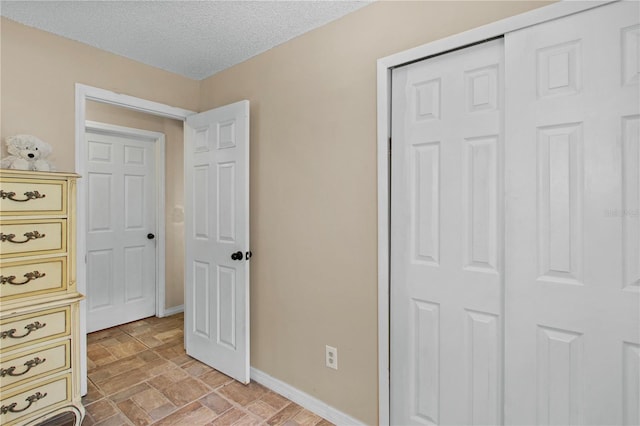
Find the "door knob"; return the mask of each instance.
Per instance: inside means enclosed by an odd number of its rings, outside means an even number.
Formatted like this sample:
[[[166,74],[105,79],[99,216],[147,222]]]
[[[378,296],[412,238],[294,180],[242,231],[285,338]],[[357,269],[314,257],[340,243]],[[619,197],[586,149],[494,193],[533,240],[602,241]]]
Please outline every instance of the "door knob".
[[[150,240],[155,238],[155,235],[153,233],[149,233],[148,235],[147,233],[147,238],[150,239]]]
[[[237,251],[237,252],[231,254],[231,259],[234,260],[242,260],[243,258],[244,257],[242,252],[241,251]]]

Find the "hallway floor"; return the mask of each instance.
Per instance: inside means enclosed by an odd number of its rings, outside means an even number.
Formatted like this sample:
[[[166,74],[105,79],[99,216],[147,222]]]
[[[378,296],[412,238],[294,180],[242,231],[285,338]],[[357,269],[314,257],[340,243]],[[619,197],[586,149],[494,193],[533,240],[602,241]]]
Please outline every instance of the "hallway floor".
[[[186,355],[183,346],[183,313],[165,318],[149,318],[93,333],[88,335],[88,395],[83,398],[87,414],[82,426],[141,425],[245,425],[328,426],[332,424],[280,395],[254,382],[246,386]]]

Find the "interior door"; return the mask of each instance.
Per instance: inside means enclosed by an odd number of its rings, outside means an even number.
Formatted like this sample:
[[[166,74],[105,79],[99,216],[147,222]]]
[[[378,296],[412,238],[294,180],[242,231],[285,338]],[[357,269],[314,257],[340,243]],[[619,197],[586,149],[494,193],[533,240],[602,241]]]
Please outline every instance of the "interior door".
[[[391,423],[395,425],[424,424],[497,424],[501,423],[502,341],[501,182],[503,41],[496,40],[429,59],[394,70],[392,99],[391,272]]]
[[[190,355],[243,383],[250,382],[249,367],[249,219],[249,101],[243,101],[188,117],[185,126],[185,256],[185,329],[186,351]]]
[[[640,424],[640,171],[640,110],[639,106],[640,12],[638,2],[618,2],[506,35],[507,98],[506,191],[506,344],[505,420],[507,424],[620,425]]]
[[[156,269],[156,243],[148,235],[155,235],[156,229],[155,142],[130,137],[86,131],[87,151],[87,252],[86,256],[87,270],[87,333],[155,315]]]

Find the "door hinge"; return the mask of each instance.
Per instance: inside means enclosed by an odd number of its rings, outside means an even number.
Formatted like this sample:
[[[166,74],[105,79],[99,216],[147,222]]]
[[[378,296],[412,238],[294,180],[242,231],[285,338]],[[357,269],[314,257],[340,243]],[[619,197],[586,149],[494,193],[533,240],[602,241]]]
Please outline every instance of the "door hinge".
[[[392,151],[392,140],[390,136],[388,139],[388,152],[389,156],[391,155]]]

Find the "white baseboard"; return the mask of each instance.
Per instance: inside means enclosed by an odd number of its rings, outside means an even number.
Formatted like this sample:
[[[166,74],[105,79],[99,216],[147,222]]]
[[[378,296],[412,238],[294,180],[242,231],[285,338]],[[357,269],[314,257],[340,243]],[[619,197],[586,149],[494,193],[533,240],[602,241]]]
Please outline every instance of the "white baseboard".
[[[251,379],[276,392],[308,410],[339,426],[365,426],[363,423],[314,397],[283,382],[261,371],[251,367],[250,372]]]
[[[184,312],[184,305],[179,305],[177,306],[172,307],[168,308],[165,308],[163,312],[158,315],[158,317],[165,317],[179,313]]]

